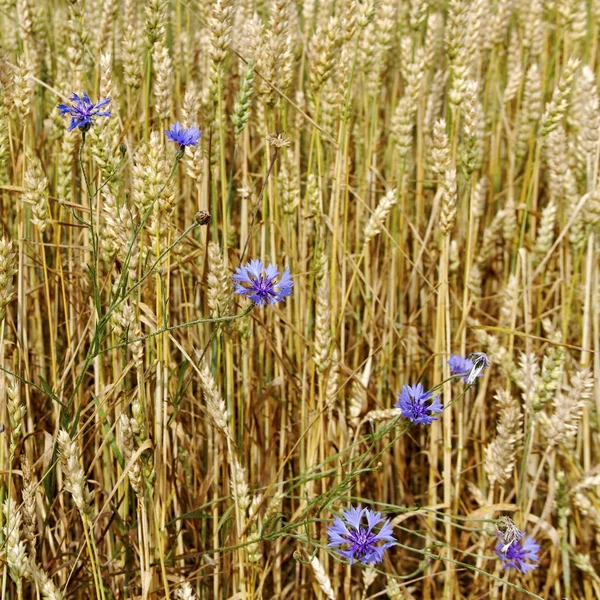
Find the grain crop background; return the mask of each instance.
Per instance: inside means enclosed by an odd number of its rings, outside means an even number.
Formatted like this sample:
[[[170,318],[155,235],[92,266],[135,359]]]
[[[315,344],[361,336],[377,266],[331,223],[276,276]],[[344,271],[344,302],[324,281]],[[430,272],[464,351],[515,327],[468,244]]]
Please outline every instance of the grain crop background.
[[[225,1],[187,0],[0,0],[0,432],[2,599],[49,599],[436,599],[529,598],[587,600],[600,597],[600,386],[600,303],[599,68],[600,4],[598,0]],[[349,564],[327,542],[334,516],[358,503],[390,518],[397,543],[378,565]],[[233,290],[234,269],[254,257],[290,268],[294,294],[273,306],[256,306]],[[540,544],[538,567],[525,575],[503,567],[495,547],[506,516]],[[445,408],[437,422],[410,426],[393,405],[404,384],[436,389]],[[94,102],[110,97],[110,118],[98,118],[90,131],[72,130],[56,105],[85,90]],[[449,377],[450,355],[485,351],[492,363],[472,387]],[[203,129],[200,143],[181,152],[163,133],[177,121]]]

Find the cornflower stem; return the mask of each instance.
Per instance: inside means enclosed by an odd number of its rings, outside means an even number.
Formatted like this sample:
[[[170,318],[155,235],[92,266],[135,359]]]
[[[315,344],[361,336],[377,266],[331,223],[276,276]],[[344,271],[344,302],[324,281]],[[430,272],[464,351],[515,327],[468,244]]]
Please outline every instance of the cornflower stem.
[[[86,355],[82,369],[74,384],[74,388],[67,403],[69,409],[84,379],[88,369],[91,363],[97,355],[101,353],[100,348],[100,340],[112,314],[117,307],[125,298],[120,295],[127,281],[127,274],[134,246],[141,232],[153,209],[156,202],[173,177],[177,166],[182,157],[182,153],[178,152],[169,175],[134,231],[125,259],[123,262],[121,275],[117,286],[117,290],[113,299],[105,314],[101,316],[96,326],[93,338]]]

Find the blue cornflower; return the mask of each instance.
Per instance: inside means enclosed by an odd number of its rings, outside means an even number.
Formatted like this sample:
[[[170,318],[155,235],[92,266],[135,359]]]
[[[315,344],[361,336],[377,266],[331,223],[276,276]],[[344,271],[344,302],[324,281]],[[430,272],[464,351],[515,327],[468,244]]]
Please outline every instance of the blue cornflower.
[[[466,382],[470,376],[469,375],[473,368],[473,363],[471,359],[466,357],[463,357],[459,355],[452,355],[447,362],[450,368],[451,375],[465,375],[461,378]]]
[[[333,525],[329,526],[327,532],[330,539],[328,547],[345,546],[345,550],[341,548],[337,551],[353,564],[354,560],[358,560],[364,564],[378,563],[383,560],[383,554],[386,549],[394,545],[395,540],[392,528],[388,519],[384,519],[379,512],[375,512],[368,509],[364,509],[360,506],[342,512],[344,520],[336,515]],[[367,527],[361,526],[362,516],[367,518]],[[378,532],[373,531],[375,526],[383,522]]]
[[[92,126],[96,117],[108,117],[111,115],[110,111],[100,111],[101,108],[110,102],[110,98],[105,98],[101,100],[96,104],[92,103],[86,92],[82,92],[82,98],[75,93],[71,98],[72,105],[58,104],[57,108],[60,110],[62,115],[70,114],[72,118],[68,130],[70,131],[77,127],[84,132],[88,131]]]
[[[402,390],[398,395],[398,401],[394,406],[400,409],[404,417],[417,424],[430,424],[433,420],[437,420],[437,417],[432,416],[433,413],[442,413],[443,407],[439,400],[439,396],[434,396],[431,404],[425,404],[432,396],[432,392],[425,392],[421,382],[413,385],[403,385]]]
[[[195,125],[184,129],[179,121],[170,127],[172,128],[164,133],[168,139],[178,144],[180,148],[187,146],[195,146],[197,145],[202,133]]]
[[[244,295],[248,297],[257,305],[265,305],[268,303],[272,305],[291,295],[292,291],[293,283],[289,270],[286,268],[283,273],[279,273],[277,265],[270,264],[265,268],[263,262],[259,259],[254,259],[247,264],[237,268],[233,278],[237,285],[234,293]]]
[[[503,568],[508,569],[510,568],[515,569],[524,574],[538,567],[538,564],[533,564],[525,561],[529,560],[539,564],[539,560],[538,553],[541,547],[536,542],[533,537],[528,536],[523,539],[516,540],[509,544],[505,544],[499,539],[495,549],[496,553],[501,559],[503,564]]]

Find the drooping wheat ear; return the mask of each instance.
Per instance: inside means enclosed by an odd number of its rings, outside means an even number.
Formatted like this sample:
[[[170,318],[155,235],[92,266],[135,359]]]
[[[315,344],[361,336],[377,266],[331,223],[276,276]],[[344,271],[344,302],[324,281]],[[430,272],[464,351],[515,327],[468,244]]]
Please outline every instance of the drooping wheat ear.
[[[465,87],[464,120],[463,132],[464,136],[462,161],[467,176],[470,176],[473,171],[481,166],[482,158],[482,143],[484,127],[481,104],[478,99],[478,83],[472,80],[467,80]]]
[[[482,242],[479,248],[477,258],[477,262],[481,268],[487,268],[489,262],[494,255],[496,247],[501,239],[502,226],[504,221],[505,215],[504,211],[498,211],[495,215],[490,225],[485,228]]]
[[[431,168],[433,172],[443,177],[450,164],[450,158],[449,141],[446,132],[446,122],[443,118],[435,121],[433,128],[433,135],[431,153]]]
[[[536,262],[538,262],[542,260],[550,249],[554,240],[554,234],[557,212],[557,206],[554,200],[551,200],[544,208],[541,215],[539,228],[537,234],[534,249],[533,251]]]
[[[537,66],[534,62],[529,68],[526,75],[523,98],[519,114],[517,128],[517,149],[516,154],[519,159],[526,155],[530,141],[535,131],[542,112],[542,103],[543,97],[541,77]]]
[[[354,379],[352,385],[348,406],[348,414],[354,426],[358,424],[360,415],[367,407],[367,389],[369,384],[371,371],[372,367],[373,357],[370,355],[366,362],[362,373],[359,379]]]
[[[412,145],[412,130],[425,72],[425,52],[419,47],[415,52],[415,59],[404,69],[405,86],[404,95],[400,100],[394,112],[391,127],[393,136],[396,142],[396,147],[401,157],[405,157]]]
[[[569,553],[569,555],[573,563],[581,572],[587,574],[598,586],[600,583],[600,577],[593,565],[589,554],[578,553],[571,550]]]
[[[267,46],[270,50],[268,54],[273,56],[276,60],[274,72],[275,76],[272,81],[275,85],[285,93],[287,92],[293,76],[294,48],[294,38],[292,32],[292,12],[295,8],[294,4],[289,0],[275,0],[271,3],[269,21],[270,29],[267,34],[266,42]],[[275,98],[280,97],[277,94]]]
[[[50,226],[51,222],[49,213],[48,196],[48,181],[43,171],[39,158],[28,148],[26,152],[27,168],[24,182],[25,192],[22,196],[22,200],[30,204],[33,216],[31,221],[39,230],[41,234]]]
[[[9,421],[11,429],[11,436],[10,451],[12,457],[20,439],[23,437],[23,418],[26,413],[26,409],[25,404],[21,403],[19,391],[19,386],[17,380],[11,377],[8,383],[6,392],[7,394],[7,408],[9,417]]]
[[[31,65],[23,53],[18,59],[16,67],[13,74],[13,98],[14,106],[21,121],[30,113],[32,105],[32,78],[33,73]]]
[[[165,33],[166,13],[168,8],[168,4],[167,0],[149,0],[144,9],[145,20],[144,27],[146,35],[146,42],[148,47],[152,49],[157,41],[165,38]]]
[[[216,0],[212,6],[212,12],[209,21],[209,28],[211,35],[211,48],[210,53],[211,57],[209,83],[205,91],[205,96],[204,101],[207,106],[209,111],[209,121],[213,121],[215,106],[218,103],[219,81],[223,76],[225,64],[231,41],[231,17],[233,9],[229,3],[223,0]]]
[[[568,445],[577,434],[579,422],[582,416],[584,408],[593,395],[594,377],[590,370],[584,369],[575,373],[566,395],[559,393],[555,395],[552,401],[554,412],[545,425],[545,432],[548,442],[552,446],[562,444]]]
[[[137,424],[135,420],[130,418],[123,412],[120,417],[120,422],[121,442],[120,446],[123,454],[123,458],[126,465],[129,463],[135,451],[134,430],[132,426],[134,423],[137,429]],[[132,488],[138,497],[143,493],[142,466],[139,457],[133,464],[128,474],[129,480]]]
[[[169,198],[172,194],[172,185],[167,186],[157,199],[157,196],[169,174],[169,168],[166,161],[164,149],[159,134],[154,131],[151,135],[148,143],[142,145],[134,155],[133,176],[133,188],[132,199],[138,210],[140,217],[146,214],[153,202],[159,204],[170,203]]]
[[[375,210],[370,217],[368,222],[364,230],[364,239],[363,246],[365,246],[382,231],[387,217],[398,200],[397,188],[393,188],[386,193],[381,199]]]
[[[15,582],[18,592],[18,597],[22,599],[22,581],[27,569],[27,553],[25,544],[21,539],[21,515],[16,503],[13,499],[9,497],[3,503],[4,526],[2,529],[5,547],[4,550],[6,563],[8,567],[10,577]]]
[[[577,139],[578,161],[582,174],[590,176],[587,172],[588,166],[588,161],[597,150],[598,146],[600,123],[600,104],[595,75],[591,69],[587,65],[583,67],[581,75],[577,82],[576,91],[577,120],[578,130]]]
[[[209,415],[213,420],[216,426],[226,437],[231,438],[228,422],[228,415],[224,401],[223,401],[213,376],[207,365],[200,365],[199,372],[200,381],[206,403],[207,410]]]
[[[551,101],[547,105],[541,120],[540,131],[542,137],[544,138],[557,127],[569,108],[569,104],[575,75],[581,61],[570,58],[553,93]]]
[[[329,77],[335,64],[335,57],[342,39],[339,33],[339,21],[336,16],[331,16],[328,21],[325,29],[320,24],[311,39],[309,55],[310,57],[310,69],[309,73],[310,87],[313,98],[318,96],[325,82]]]
[[[517,445],[522,437],[522,414],[519,404],[507,390],[501,390],[496,393],[495,398],[499,406],[498,421],[496,427],[497,435],[486,447],[484,451],[484,468],[491,486],[497,484],[501,485],[507,481],[513,470],[516,460]]]
[[[155,76],[153,80],[153,89],[156,103],[155,108],[160,119],[165,120],[169,119],[171,111],[171,100],[173,93],[173,64],[164,37],[156,42],[154,53],[155,71]]]
[[[518,314],[519,306],[518,302],[520,289],[519,286],[519,278],[514,274],[510,274],[506,286],[502,292],[502,301],[499,312],[499,327],[511,328],[514,327],[513,322],[513,314]]]
[[[208,274],[207,278],[208,288],[208,304],[211,317],[220,317],[233,314],[232,280],[224,262],[221,250],[218,244],[214,242],[210,242],[208,246]]]
[[[254,78],[255,61],[251,59],[248,64],[241,77],[239,89],[237,94],[231,119],[234,125],[234,131],[236,142],[241,134],[247,125],[251,113],[250,109],[251,107]]]
[[[197,600],[197,597],[193,590],[191,586],[188,582],[183,582],[180,586],[175,592],[175,598],[178,600]]]
[[[532,0],[526,4],[528,9],[524,20],[523,35],[524,33],[522,42],[524,50],[529,51],[532,57],[535,58],[542,55],[544,47],[545,25],[543,17],[544,15],[544,6],[542,0]]]
[[[282,158],[280,162],[280,170],[278,176],[278,184],[280,197],[280,201],[284,214],[289,215],[294,215],[300,203],[300,194],[299,179],[296,159],[293,150],[290,149]]]
[[[68,22],[69,32],[69,45],[67,48],[67,52],[72,68],[77,71],[81,71],[84,61],[84,57],[85,48],[89,40],[89,32],[85,25],[85,12],[82,0],[72,0],[69,4],[69,18]]]
[[[386,586],[385,591],[389,599],[390,600],[405,600],[405,596],[400,586],[394,577],[387,575],[386,578]]]
[[[60,430],[58,435],[59,461],[64,477],[64,488],[71,494],[78,509],[83,517],[90,517],[92,510],[92,504],[93,494],[89,491],[84,471],[79,462],[78,457],[78,450],[76,444],[65,430]]]
[[[258,564],[262,559],[262,553],[260,547],[260,519],[257,513],[261,498],[260,494],[253,497],[249,512],[252,517],[252,521],[248,533],[246,537],[249,542],[247,546],[248,560],[251,564]]]
[[[127,20],[121,46],[122,50],[123,78],[123,83],[134,91],[140,87],[142,78],[142,72],[141,67],[142,63],[141,56],[142,44],[139,36],[136,32],[135,16],[132,14],[131,20]]]
[[[119,3],[117,0],[106,0],[102,8],[102,16],[101,21],[102,25],[99,38],[98,39],[98,47],[101,51],[108,47],[112,47],[112,40],[114,29],[114,25],[115,17]],[[101,98],[110,96],[100,94]]]
[[[23,523],[23,536],[29,543],[33,545],[38,530],[37,525],[36,499],[38,484],[33,471],[24,452],[21,457],[21,465],[23,476],[23,481],[22,494],[23,502],[21,512]]]
[[[316,555],[309,561],[311,566],[316,580],[320,588],[327,598],[331,600],[336,600],[336,598],[330,579]]]
[[[0,324],[6,316],[6,310],[14,295],[14,291],[13,278],[17,271],[16,255],[13,251],[13,245],[12,241],[4,237],[0,238]]]
[[[64,600],[64,596],[60,590],[56,586],[45,572],[45,571],[38,566],[32,558],[29,559],[25,576],[35,584],[39,590],[43,599],[46,600]]]
[[[469,14],[467,10],[467,3],[462,0],[451,0],[448,6],[448,15],[446,27],[446,52],[450,65],[451,84],[448,98],[451,105],[456,108],[462,103],[469,69],[469,57],[467,51],[466,37],[469,30]]]
[[[245,518],[247,509],[250,507],[251,500],[245,470],[241,465],[235,453],[230,459],[231,486],[232,496],[241,514]]]
[[[315,312],[315,333],[314,352],[313,359],[318,372],[322,374],[329,364],[329,353],[332,339],[331,338],[330,294],[328,268],[327,262],[324,262],[321,273],[321,278],[318,285]]]
[[[456,170],[452,168],[446,170],[444,176],[443,191],[440,215],[440,229],[443,236],[448,236],[450,233],[454,224],[456,213],[457,191]]]
[[[509,48],[509,53],[507,69],[508,78],[503,95],[503,102],[507,105],[516,98],[520,88],[524,73],[522,65],[522,58],[519,44],[516,32],[514,30],[510,37]]]
[[[541,373],[536,377],[532,399],[532,409],[537,412],[542,410],[549,400],[553,400],[561,381],[565,359],[565,351],[563,347],[556,344],[561,342],[561,336],[559,332],[551,333],[550,340],[553,344],[548,349],[543,359]]]
[[[4,101],[6,96],[0,88],[0,184],[7,184],[9,180],[8,166],[10,154],[9,149],[9,137],[8,139],[9,124],[8,113]],[[0,86],[3,84],[0,80]]]

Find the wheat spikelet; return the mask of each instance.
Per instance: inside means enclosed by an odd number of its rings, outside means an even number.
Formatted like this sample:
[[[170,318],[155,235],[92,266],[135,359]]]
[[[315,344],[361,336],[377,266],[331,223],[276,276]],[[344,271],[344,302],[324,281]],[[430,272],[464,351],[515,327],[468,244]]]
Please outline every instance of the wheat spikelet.
[[[553,399],[553,413],[546,424],[546,435],[549,445],[568,444],[577,433],[578,425],[582,415],[584,407],[592,396],[594,384],[594,375],[585,369],[575,373],[567,394],[557,394]]]
[[[22,585],[22,581],[27,569],[27,554],[25,545],[21,540],[21,524],[22,520],[20,512],[17,508],[16,502],[11,498],[7,498],[2,505],[4,520],[4,525],[2,529],[5,541],[5,559],[11,579],[16,583],[18,590],[21,590]]]
[[[227,410],[219,392],[215,381],[210,371],[207,366],[203,365],[200,368],[199,376],[208,412],[215,424],[227,437],[231,437],[229,431]]]
[[[335,600],[336,597],[331,584],[330,578],[329,578],[317,556],[314,556],[310,561],[311,566],[316,580],[320,588],[327,598],[331,600]]]
[[[484,451],[484,468],[491,485],[497,484],[501,485],[507,481],[511,474],[515,464],[517,445],[522,437],[522,415],[519,405],[508,391],[501,390],[496,393],[495,398],[499,406],[499,417],[496,428],[497,435],[486,447]]]
[[[369,220],[364,230],[364,240],[363,245],[365,246],[383,230],[385,221],[398,199],[396,187],[386,193],[381,199],[378,205]]]
[[[175,592],[175,598],[178,600],[197,600],[197,597],[193,590],[191,586],[188,582],[183,582],[180,586]]]
[[[59,461],[64,477],[64,488],[71,494],[78,509],[83,517],[90,517],[92,509],[92,500],[93,496],[88,489],[85,474],[83,469],[80,465],[77,457],[78,453],[76,445],[65,430],[60,430],[58,436]]]

